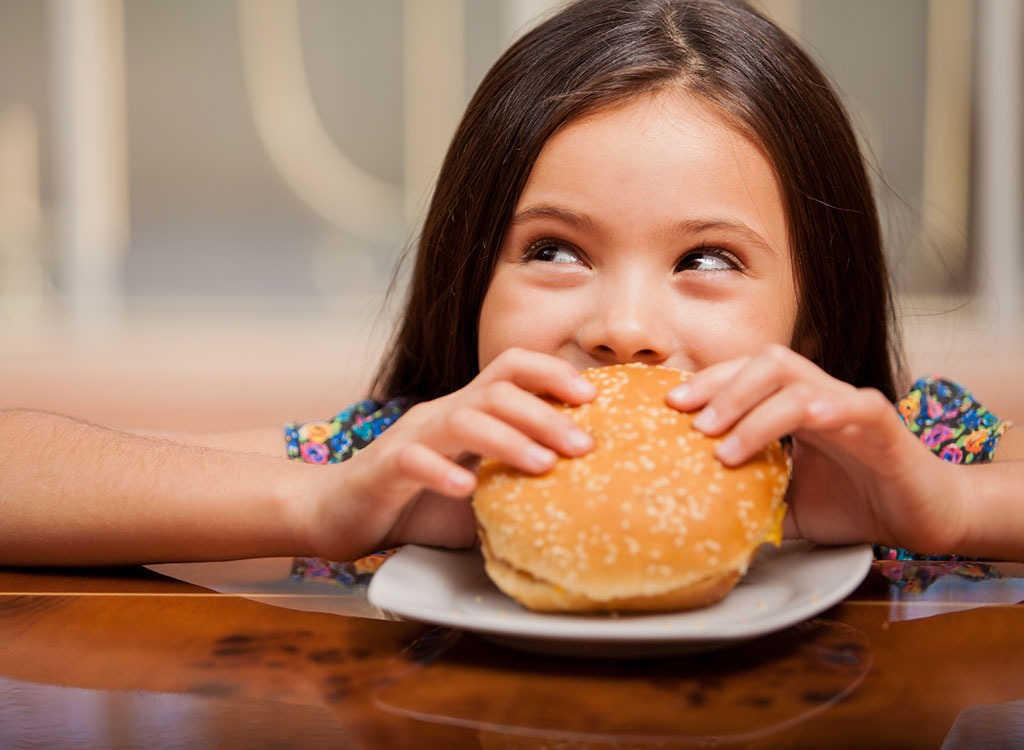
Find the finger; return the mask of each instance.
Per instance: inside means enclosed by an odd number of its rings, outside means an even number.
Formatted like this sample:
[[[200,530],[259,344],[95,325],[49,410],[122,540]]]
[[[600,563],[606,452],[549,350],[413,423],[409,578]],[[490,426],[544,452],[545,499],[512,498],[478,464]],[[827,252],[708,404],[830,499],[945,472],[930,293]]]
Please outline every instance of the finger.
[[[580,374],[578,370],[567,361],[549,355],[513,347],[503,352],[478,375],[474,382],[486,384],[502,380],[510,381],[525,390],[571,404],[579,404],[592,400],[596,395],[596,387]]]
[[[788,435],[823,449],[836,449],[862,463],[877,467],[890,463],[897,443],[906,434],[892,407],[881,393],[873,389],[851,389],[841,394],[829,393],[810,401],[807,386],[798,383],[777,392],[742,417],[716,449],[716,456],[726,465],[737,465],[750,459],[770,442]]]
[[[730,466],[736,466],[749,460],[767,445],[806,426],[808,407],[805,389],[800,384],[777,392],[762,401],[753,409],[743,415],[717,447],[714,455],[723,463]]]
[[[666,396],[666,401],[669,406],[684,412],[691,412],[701,408],[733,378],[739,370],[749,362],[750,357],[743,357],[714,364],[692,375],[682,384],[671,389]]]
[[[538,443],[515,427],[500,419],[479,410],[464,407],[453,410],[430,426],[421,437],[421,443],[443,455],[454,456],[468,453],[491,457],[529,474],[539,474],[551,469],[558,457],[555,451]]]
[[[708,435],[719,435],[730,429],[746,414],[784,388],[796,388],[799,396],[806,401],[816,398],[818,394],[853,392],[853,387],[829,376],[810,361],[782,346],[774,345],[769,347],[761,354],[748,361],[708,402],[694,419],[694,427]]]
[[[477,481],[475,473],[420,443],[408,443],[395,453],[395,470],[391,477],[400,479],[393,488],[395,496],[407,498],[424,489],[429,489],[449,497],[459,498],[468,496],[475,489]]]
[[[465,400],[474,408],[511,426],[541,446],[550,448],[568,456],[582,455],[593,448],[593,439],[581,429],[571,417],[555,408],[550,402],[524,390],[507,381],[499,381],[477,389]]]

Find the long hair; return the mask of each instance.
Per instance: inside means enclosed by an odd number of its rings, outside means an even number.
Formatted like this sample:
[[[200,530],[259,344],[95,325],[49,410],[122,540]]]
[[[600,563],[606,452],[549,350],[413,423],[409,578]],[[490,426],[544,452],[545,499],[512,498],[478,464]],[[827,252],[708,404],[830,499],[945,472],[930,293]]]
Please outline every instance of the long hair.
[[[895,400],[898,341],[891,288],[872,189],[857,140],[841,102],[821,71],[791,38],[746,4],[731,0],[579,0],[524,35],[491,67],[472,99],[447,151],[420,238],[404,312],[373,388],[374,395],[429,400],[461,388],[478,373],[478,318],[491,276],[516,205],[534,163],[549,137],[567,122],[642,94],[674,85],[712,103],[762,150],[778,175],[787,216],[799,303],[792,347],[837,378],[858,386],[872,386]]]

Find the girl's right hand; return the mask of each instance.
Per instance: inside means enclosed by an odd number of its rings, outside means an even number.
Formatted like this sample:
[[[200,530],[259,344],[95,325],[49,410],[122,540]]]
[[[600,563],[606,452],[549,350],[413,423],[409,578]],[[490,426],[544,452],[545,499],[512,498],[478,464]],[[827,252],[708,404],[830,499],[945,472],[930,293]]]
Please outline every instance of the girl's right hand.
[[[475,524],[468,500],[476,486],[476,474],[468,466],[480,456],[492,457],[530,474],[542,474],[553,466],[558,456],[580,456],[593,448],[593,440],[566,415],[555,409],[548,399],[576,405],[594,399],[597,390],[571,364],[549,355],[513,348],[496,357],[467,386],[444,397],[414,405],[382,435],[348,461],[326,469],[307,518],[307,531],[317,554],[334,559],[350,559],[380,548],[408,542],[466,547],[474,540]]]

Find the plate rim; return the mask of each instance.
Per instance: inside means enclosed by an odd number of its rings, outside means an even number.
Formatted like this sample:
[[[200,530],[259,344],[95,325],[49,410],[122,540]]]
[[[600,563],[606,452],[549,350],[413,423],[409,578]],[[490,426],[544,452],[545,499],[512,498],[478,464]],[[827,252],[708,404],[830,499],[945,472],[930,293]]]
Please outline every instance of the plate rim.
[[[674,622],[699,621],[709,610],[602,617],[598,620],[572,614],[530,612],[496,589],[492,593],[505,598],[516,617],[495,616],[480,620],[454,608],[452,600],[455,596],[472,592],[460,591],[460,581],[446,577],[444,565],[457,565],[463,558],[484,566],[479,549],[455,550],[409,544],[384,563],[371,580],[367,594],[372,604],[401,618],[514,640],[620,644],[629,643],[668,643],[711,644],[735,642],[759,637],[807,620],[843,600],[861,584],[870,569],[873,558],[872,549],[869,544],[833,546],[818,545],[802,540],[785,540],[773,555],[770,549],[756,557],[750,571],[773,574],[773,569],[784,565],[787,557],[836,558],[831,561],[844,573],[796,604],[783,607],[771,616],[754,620],[716,622],[679,631],[668,626]],[[404,565],[414,565],[435,576],[447,593],[445,600],[430,606],[394,598],[392,578],[401,574]],[[524,632],[522,625],[524,616],[530,623],[568,623],[545,631],[534,628]],[[658,628],[636,632],[637,622],[658,623]],[[806,564],[792,577],[798,581],[809,577]],[[493,587],[488,578],[484,585]]]

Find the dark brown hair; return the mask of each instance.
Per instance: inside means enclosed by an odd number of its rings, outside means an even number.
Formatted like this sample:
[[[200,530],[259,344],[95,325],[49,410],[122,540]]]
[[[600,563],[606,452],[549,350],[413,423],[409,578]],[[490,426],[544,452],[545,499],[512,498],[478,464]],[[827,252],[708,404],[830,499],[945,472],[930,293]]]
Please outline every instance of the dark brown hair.
[[[451,392],[467,384],[478,372],[478,318],[501,245],[524,184],[545,142],[558,128],[579,117],[647,92],[674,85],[712,102],[763,150],[779,177],[786,209],[800,302],[792,346],[835,377],[858,386],[876,387],[894,401],[896,346],[893,301],[874,198],[857,140],[841,103],[819,68],[784,32],[742,2],[726,0],[583,0],[572,4],[519,39],[492,67],[475,93],[448,149],[419,241],[405,311],[374,387],[374,395],[428,400]]]

